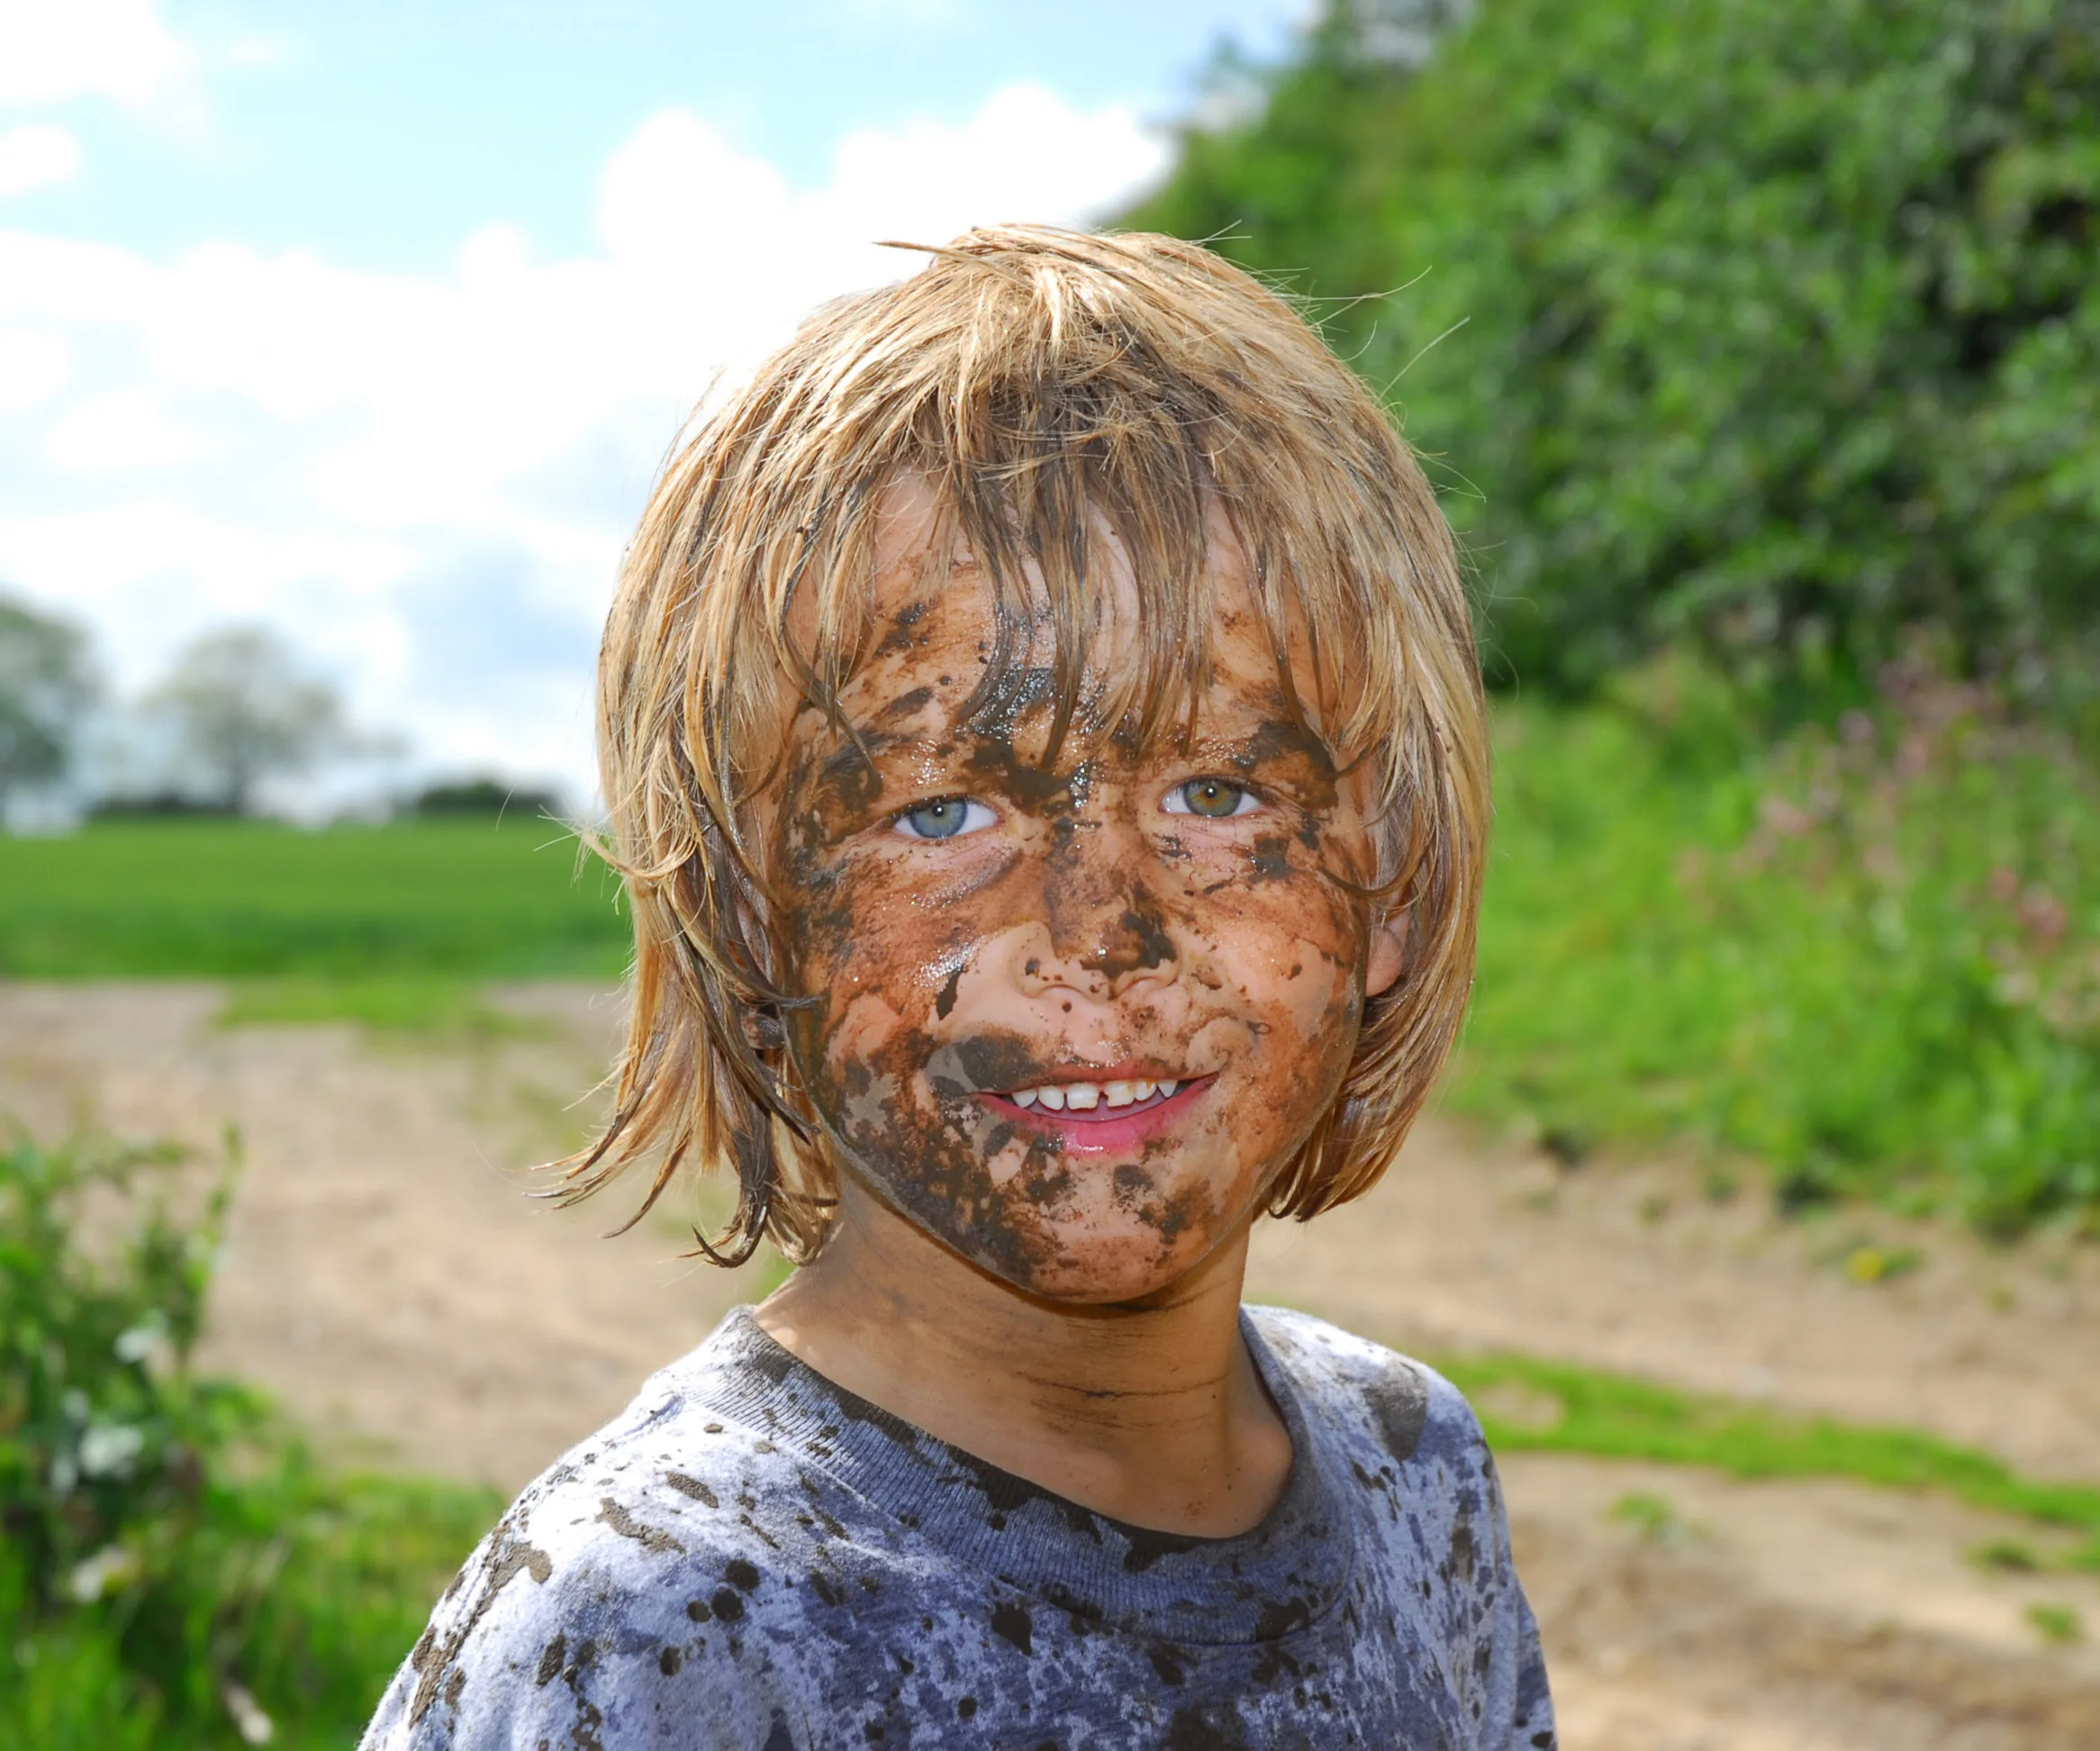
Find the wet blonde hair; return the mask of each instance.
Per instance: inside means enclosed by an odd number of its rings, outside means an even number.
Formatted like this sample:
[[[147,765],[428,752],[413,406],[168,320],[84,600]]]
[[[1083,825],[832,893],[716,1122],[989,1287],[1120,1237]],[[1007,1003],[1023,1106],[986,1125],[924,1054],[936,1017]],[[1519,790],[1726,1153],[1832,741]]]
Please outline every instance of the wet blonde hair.
[[[1220,506],[1241,546],[1290,710],[1345,762],[1364,762],[1374,798],[1382,903],[1408,912],[1407,970],[1369,1006],[1341,1097],[1273,1182],[1270,1211],[1305,1219],[1367,1192],[1395,1157],[1452,1046],[1471,984],[1489,808],[1487,737],[1471,621],[1451,534],[1417,464],[1381,408],[1289,302],[1205,249],[1171,238],[1015,225],[967,231],[904,282],[826,305],[711,414],[662,472],[625,558],[599,659],[600,750],[612,862],[625,879],[635,933],[632,1006],[612,1116],[597,1141],[566,1163],[565,1199],[586,1197],[638,1159],[656,1169],[638,1220],[683,1163],[734,1166],[739,1206],[708,1256],[736,1263],[766,1235],[794,1259],[812,1257],[828,1229],[837,1172],[783,1039],[765,847],[754,841],[753,804],[778,777],[785,724],[805,701],[831,712],[866,645],[878,503],[888,484],[914,476],[929,486],[943,525],[991,582],[996,633],[984,687],[997,689],[1027,631],[1027,600],[1046,604],[1055,643],[1054,749],[1074,722],[1135,726],[1143,738],[1188,725],[1206,680],[1213,579],[1205,561],[1206,506]],[[1114,674],[1086,672],[1103,524],[1122,542],[1136,585],[1137,630]],[[1299,700],[1288,658],[1308,652],[1322,697]]]

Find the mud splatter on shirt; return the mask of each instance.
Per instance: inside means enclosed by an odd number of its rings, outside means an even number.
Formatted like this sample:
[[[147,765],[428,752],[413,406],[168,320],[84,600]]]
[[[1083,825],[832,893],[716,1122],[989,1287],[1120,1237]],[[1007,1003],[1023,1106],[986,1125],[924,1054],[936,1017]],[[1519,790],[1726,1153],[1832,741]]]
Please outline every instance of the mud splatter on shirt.
[[[1514,1572],[1497,1476],[1475,1419],[1457,1392],[1430,1369],[1300,1314],[1250,1308],[1243,1321],[1255,1364],[1289,1426],[1296,1459],[1282,1499],[1257,1529],[1227,1540],[1163,1535],[1110,1520],[958,1451],[829,1383],[789,1355],[740,1309],[694,1353],[650,1379],[630,1409],[528,1488],[455,1580],[381,1703],[362,1751],[807,1751],[839,1746],[1204,1751],[1362,1746],[1386,1751],[1552,1751],[1555,1732],[1535,1625]]]

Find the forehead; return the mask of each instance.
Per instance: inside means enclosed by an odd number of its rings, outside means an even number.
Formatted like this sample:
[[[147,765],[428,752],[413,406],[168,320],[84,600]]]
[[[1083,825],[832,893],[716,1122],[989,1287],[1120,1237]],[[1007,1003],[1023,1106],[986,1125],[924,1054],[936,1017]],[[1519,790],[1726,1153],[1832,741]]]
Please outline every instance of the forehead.
[[[1101,702],[1136,686],[1163,639],[1169,663],[1184,649],[1200,649],[1203,660],[1168,729],[1202,733],[1302,715],[1317,728],[1323,686],[1303,631],[1293,626],[1287,681],[1239,540],[1221,507],[1208,508],[1204,576],[1163,624],[1156,607],[1149,620],[1141,591],[1127,550],[1106,519],[1093,516],[1086,590],[1076,601],[1055,602],[1033,562],[1003,591],[952,531],[928,487],[914,480],[890,489],[874,511],[873,567],[864,588],[864,629],[856,659],[837,694],[841,715],[853,730],[894,732],[910,726],[955,728],[1040,743],[1058,703],[1060,657],[1069,648],[1079,652],[1070,731],[1083,746],[1131,725],[1106,721]],[[806,712],[799,728],[804,737],[820,730],[824,713]]]

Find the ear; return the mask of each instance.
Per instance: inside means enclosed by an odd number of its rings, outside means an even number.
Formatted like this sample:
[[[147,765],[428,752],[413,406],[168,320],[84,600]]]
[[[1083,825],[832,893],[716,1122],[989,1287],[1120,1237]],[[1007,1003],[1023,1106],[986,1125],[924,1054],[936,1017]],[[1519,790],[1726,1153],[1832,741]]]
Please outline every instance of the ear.
[[[1374,923],[1371,931],[1364,993],[1368,999],[1380,996],[1396,984],[1405,968],[1410,912],[1405,909],[1393,912]]]

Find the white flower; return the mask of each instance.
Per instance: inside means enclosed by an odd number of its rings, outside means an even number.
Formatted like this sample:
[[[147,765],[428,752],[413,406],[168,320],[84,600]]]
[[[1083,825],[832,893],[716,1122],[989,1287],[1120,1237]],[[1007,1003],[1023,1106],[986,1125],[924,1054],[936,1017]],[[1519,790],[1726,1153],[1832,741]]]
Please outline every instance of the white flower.
[[[121,1546],[112,1545],[86,1558],[74,1567],[65,1583],[68,1594],[79,1604],[89,1604],[122,1587],[136,1575],[138,1565],[135,1554]]]
[[[89,1478],[127,1474],[146,1443],[142,1432],[132,1425],[91,1425],[82,1436],[79,1445],[79,1464],[82,1474]]]
[[[274,1723],[249,1691],[237,1681],[230,1679],[223,1685],[222,1698],[244,1744],[254,1746],[268,1744],[274,1737]]]
[[[143,1360],[163,1347],[168,1338],[164,1319],[156,1311],[139,1324],[124,1331],[114,1341],[113,1353],[120,1361],[136,1363]]]

